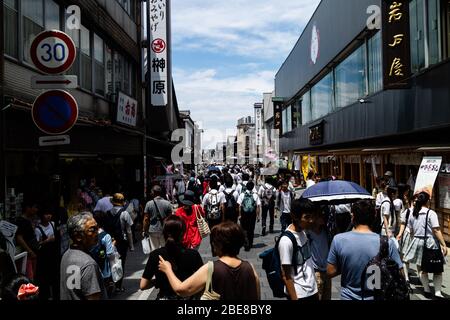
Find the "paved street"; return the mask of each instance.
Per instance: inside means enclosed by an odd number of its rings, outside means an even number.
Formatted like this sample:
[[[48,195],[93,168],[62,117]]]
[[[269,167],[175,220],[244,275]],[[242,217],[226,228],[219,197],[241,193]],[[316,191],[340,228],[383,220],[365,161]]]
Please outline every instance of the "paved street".
[[[128,257],[126,275],[124,285],[127,291],[118,295],[113,299],[120,300],[152,300],[156,299],[157,289],[152,289],[144,291],[139,291],[139,282],[148,257],[143,255],[139,241],[134,252],[130,252]],[[261,298],[264,300],[278,300],[273,298],[272,293],[266,278],[265,272],[261,267],[263,262],[257,257],[260,253],[274,245],[274,240],[275,234],[271,234],[261,237],[261,227],[259,223],[256,228],[255,235],[254,248],[249,252],[241,251],[240,257],[245,260],[250,261],[255,267],[260,277],[261,285]],[[429,300],[424,297],[422,287],[419,280],[416,275],[416,272],[411,270],[412,275],[411,280],[413,291],[412,300]],[[204,262],[213,260],[210,249],[209,238],[204,239],[200,248],[200,253]],[[450,268],[447,264],[444,275],[443,292],[446,297],[450,299]],[[333,279],[332,294],[332,300],[339,300],[340,284],[340,280],[338,276],[337,278]],[[281,231],[279,220],[276,218],[275,231]]]

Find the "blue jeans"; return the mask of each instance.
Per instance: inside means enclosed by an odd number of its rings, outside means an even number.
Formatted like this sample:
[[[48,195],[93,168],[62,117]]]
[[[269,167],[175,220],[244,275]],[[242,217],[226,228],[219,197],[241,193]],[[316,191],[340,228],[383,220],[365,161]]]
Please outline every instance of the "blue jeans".
[[[292,220],[290,214],[290,213],[283,212],[280,217],[280,220],[282,232],[284,232],[287,228],[292,222]]]

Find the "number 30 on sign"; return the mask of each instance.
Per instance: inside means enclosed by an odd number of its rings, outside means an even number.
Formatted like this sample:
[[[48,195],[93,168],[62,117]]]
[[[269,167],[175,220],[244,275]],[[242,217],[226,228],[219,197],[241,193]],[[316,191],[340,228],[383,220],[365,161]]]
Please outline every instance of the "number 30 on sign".
[[[30,54],[33,62],[36,67],[43,72],[49,74],[59,74],[64,72],[70,68],[74,62],[76,57],[76,48],[74,42],[66,33],[55,30],[50,31],[45,31],[36,36],[31,46]]]

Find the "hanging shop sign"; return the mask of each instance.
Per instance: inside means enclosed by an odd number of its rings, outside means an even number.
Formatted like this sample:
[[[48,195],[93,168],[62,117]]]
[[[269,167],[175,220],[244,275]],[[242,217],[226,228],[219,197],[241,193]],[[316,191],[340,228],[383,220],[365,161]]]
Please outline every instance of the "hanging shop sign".
[[[383,0],[382,14],[383,24],[382,28],[383,32],[383,41],[384,85],[384,90],[395,89],[403,89],[411,87],[409,81],[411,74],[410,34],[409,15],[409,1],[403,1]]]
[[[274,129],[279,131],[279,134],[281,137],[282,133],[282,110],[284,102],[284,99],[280,98],[273,98],[272,101],[273,101],[274,109]]]
[[[323,121],[318,124],[314,126],[309,128],[309,137],[310,145],[319,145],[323,144],[324,138],[324,121]]]
[[[118,102],[117,109],[117,115],[116,122],[124,124],[131,126],[136,127],[137,121],[137,108],[138,104],[136,100],[132,98],[121,92],[119,92]]]
[[[261,104],[256,104],[254,105],[255,111],[255,124],[256,146],[262,146],[263,144],[263,140],[262,133],[263,135],[262,126],[262,111],[263,105]]]
[[[168,50],[169,50],[168,32],[169,28],[168,9],[168,0],[149,0],[150,22],[150,45],[151,65],[149,66],[151,77],[150,89],[151,91],[151,102],[152,106],[166,106],[168,103],[168,93],[171,88],[169,88],[168,74],[169,58]]]

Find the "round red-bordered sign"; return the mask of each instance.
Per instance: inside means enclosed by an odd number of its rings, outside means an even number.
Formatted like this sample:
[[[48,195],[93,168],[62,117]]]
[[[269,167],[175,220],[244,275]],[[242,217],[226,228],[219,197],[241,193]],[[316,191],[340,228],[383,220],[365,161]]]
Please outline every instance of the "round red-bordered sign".
[[[74,126],[78,118],[78,106],[74,97],[70,94],[62,90],[52,90],[44,93],[37,97],[33,105],[32,112],[32,118],[37,127],[46,134],[55,135],[66,133],[68,131]]]
[[[30,55],[33,62],[36,67],[43,72],[49,74],[59,74],[64,72],[72,66],[76,58],[76,46],[70,36],[63,32],[55,30],[45,31],[37,35],[35,39],[33,40],[30,51]]]
[[[157,39],[155,39],[152,43],[152,50],[156,53],[163,53],[166,48],[166,44],[164,40],[159,38]]]

